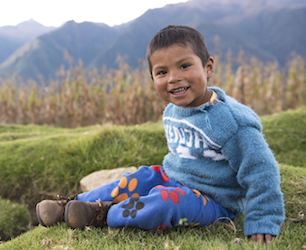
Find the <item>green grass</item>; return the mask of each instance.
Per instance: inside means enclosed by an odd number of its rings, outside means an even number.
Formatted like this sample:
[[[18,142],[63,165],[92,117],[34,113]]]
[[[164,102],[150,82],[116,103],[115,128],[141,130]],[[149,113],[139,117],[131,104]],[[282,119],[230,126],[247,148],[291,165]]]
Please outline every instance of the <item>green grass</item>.
[[[13,199],[25,204],[33,212],[36,203],[44,198],[54,198],[56,194],[66,195],[80,192],[79,182],[81,178],[95,170],[144,165],[160,164],[167,149],[161,122],[128,127],[116,126],[96,126],[74,129],[53,128],[45,126],[0,126],[0,195],[6,199]],[[78,230],[70,230],[63,224],[48,228],[38,226],[8,242],[0,244],[0,249],[301,249],[306,248],[306,220],[303,216],[306,212],[306,131],[306,107],[274,115],[262,117],[265,136],[280,164],[282,179],[282,187],[285,197],[287,219],[282,229],[282,233],[272,244],[261,246],[252,242],[243,236],[243,215],[234,220],[235,228],[230,223],[213,225],[206,228],[177,228],[160,232],[146,231],[135,228],[112,229],[108,228],[99,229],[93,228],[84,231]]]
[[[300,109],[274,114],[269,116],[265,116],[261,117],[267,141],[275,154],[276,158],[279,162],[289,164],[295,166],[300,166],[306,168],[306,108],[300,108]]]
[[[0,126],[0,145],[0,193],[4,198],[19,199],[23,197],[28,205],[45,197],[63,193],[63,195],[80,192],[78,183],[82,177],[96,170],[130,166],[149,165],[153,162],[157,164],[161,163],[163,156],[167,151],[165,144],[164,134],[161,123],[149,125],[125,127],[115,126],[97,126],[75,129],[64,129],[34,126],[25,126],[24,131],[22,126]]]
[[[72,230],[67,228],[64,223],[58,224],[57,226],[46,228],[39,226],[28,232],[7,243],[0,245],[0,249],[119,249],[214,249],[302,249],[306,244],[306,238],[305,233],[306,227],[306,223],[301,221],[297,222],[300,218],[298,212],[303,206],[305,213],[306,199],[299,192],[306,189],[306,169],[287,165],[281,165],[282,178],[283,180],[282,187],[285,193],[286,209],[288,218],[282,229],[282,234],[271,244],[262,246],[252,242],[247,238],[243,236],[243,215],[234,220],[234,226],[230,223],[220,223],[203,228],[175,228],[171,230],[157,231],[147,231],[135,228],[121,228],[117,229],[111,228],[89,228],[85,230]],[[297,169],[301,175],[296,175]]]
[[[0,217],[0,232],[1,240],[7,240],[28,230],[31,222],[30,220],[30,216],[26,207],[25,205],[19,204],[14,203],[8,200],[4,200],[0,198],[0,206],[1,210]]]

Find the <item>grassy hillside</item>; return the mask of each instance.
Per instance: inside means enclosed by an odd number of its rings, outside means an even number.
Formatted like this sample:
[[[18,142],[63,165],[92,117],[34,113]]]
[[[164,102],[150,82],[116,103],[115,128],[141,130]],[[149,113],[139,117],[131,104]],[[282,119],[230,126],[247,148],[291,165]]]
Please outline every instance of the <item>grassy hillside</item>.
[[[0,194],[2,198],[15,200],[25,204],[33,213],[36,202],[44,198],[54,198],[56,194],[66,195],[80,192],[79,181],[82,177],[95,170],[144,165],[160,164],[167,149],[165,142],[163,129],[161,123],[151,123],[138,126],[96,126],[74,129],[63,129],[44,126],[0,126]],[[46,228],[40,226],[34,227],[26,233],[8,242],[0,244],[0,249],[133,249],[137,248],[146,249],[262,249],[243,236],[242,215],[230,223],[213,225],[206,228],[177,228],[172,230],[160,232],[145,231],[133,228],[111,229],[107,228],[99,229],[92,228],[84,231],[67,229],[64,225]],[[297,110],[289,111],[269,116],[262,117],[265,135],[279,162],[282,178],[282,188],[285,195],[287,220],[283,227],[282,233],[275,242],[264,249],[300,249],[306,246],[305,232],[306,228],[305,220],[306,204],[305,192],[306,188],[306,134],[305,130],[306,120],[306,107]]]
[[[293,110],[287,112],[279,113],[268,116],[261,117],[264,129],[264,134],[266,135],[266,139],[273,151],[275,155],[278,162],[289,164],[294,166],[298,166],[306,168],[306,108],[301,109]]]
[[[272,243],[266,246],[262,246],[252,242],[243,236],[243,227],[242,222],[243,216],[236,218],[233,223],[221,224],[217,223],[206,228],[176,228],[171,230],[157,231],[146,231],[135,228],[123,228],[119,229],[107,228],[98,229],[94,228],[89,228],[85,230],[73,230],[69,229],[63,224],[48,228],[40,226],[36,227],[11,241],[0,245],[0,249],[153,249],[240,249],[303,249],[306,245],[305,233],[306,227],[305,221],[298,217],[298,212],[305,210],[306,200],[300,192],[304,191],[306,187],[306,169],[281,164],[281,169],[283,182],[282,187],[285,193],[287,220],[283,227],[281,235]]]
[[[29,204],[38,201],[47,196],[53,195],[58,193],[63,194],[75,193],[80,191],[78,183],[82,177],[96,170],[130,166],[132,165],[139,166],[153,163],[160,164],[167,151],[165,144],[164,133],[161,124],[150,124],[138,127],[136,126],[127,127],[111,126],[97,126],[75,129],[62,129],[43,126],[0,126],[0,181],[2,184],[0,188],[0,193],[3,197],[15,199],[25,198]]]

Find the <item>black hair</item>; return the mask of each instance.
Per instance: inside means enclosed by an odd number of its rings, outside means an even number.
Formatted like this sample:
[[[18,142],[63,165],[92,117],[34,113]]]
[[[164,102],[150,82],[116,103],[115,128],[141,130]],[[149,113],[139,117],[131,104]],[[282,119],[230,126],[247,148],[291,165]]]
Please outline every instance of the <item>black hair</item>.
[[[146,57],[148,62],[151,75],[152,77],[152,65],[150,59],[152,55],[155,51],[160,49],[169,47],[175,44],[180,44],[184,46],[188,46],[188,42],[191,45],[194,52],[201,60],[204,68],[210,56],[210,55],[207,49],[203,36],[196,30],[188,26],[180,25],[170,25],[158,31],[153,37],[149,43],[147,49]]]

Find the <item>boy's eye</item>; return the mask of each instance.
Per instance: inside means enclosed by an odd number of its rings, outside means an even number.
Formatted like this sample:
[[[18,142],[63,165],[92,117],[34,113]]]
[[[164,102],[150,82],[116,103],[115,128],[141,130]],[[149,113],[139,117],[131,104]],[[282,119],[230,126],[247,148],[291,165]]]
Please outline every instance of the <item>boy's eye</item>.
[[[189,64],[184,64],[180,66],[182,67],[180,68],[184,69],[189,67],[191,65]]]
[[[167,71],[161,71],[157,72],[157,75],[163,75],[167,73]]]

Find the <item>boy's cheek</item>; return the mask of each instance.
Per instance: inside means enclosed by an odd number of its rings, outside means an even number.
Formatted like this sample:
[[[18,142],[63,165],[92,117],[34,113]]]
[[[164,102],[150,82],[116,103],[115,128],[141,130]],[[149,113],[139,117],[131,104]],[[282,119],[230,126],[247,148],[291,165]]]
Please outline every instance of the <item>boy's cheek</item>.
[[[162,90],[162,89],[156,87],[158,94],[163,100],[168,101],[169,101],[169,99],[168,92],[166,90]]]
[[[162,91],[166,91],[166,89],[164,85],[165,84],[163,84],[159,81],[154,81],[155,88],[156,88],[159,93]]]

